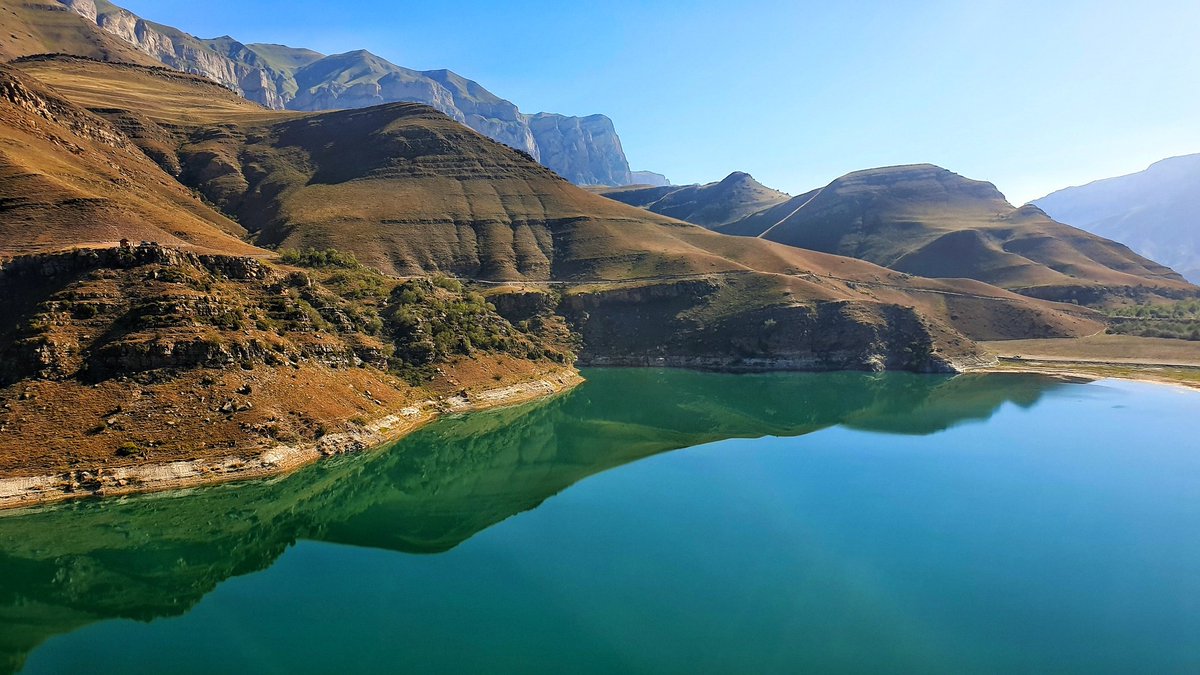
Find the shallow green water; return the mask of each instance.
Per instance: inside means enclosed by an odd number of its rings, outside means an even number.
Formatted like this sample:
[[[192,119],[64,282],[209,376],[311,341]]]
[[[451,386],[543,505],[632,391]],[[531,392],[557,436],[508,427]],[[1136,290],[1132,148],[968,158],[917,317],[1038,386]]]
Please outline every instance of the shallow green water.
[[[1066,384],[1034,377],[823,374],[736,376],[653,370],[599,370],[571,394],[540,404],[441,421],[383,451],[321,463],[286,478],[166,495],[79,504],[0,516],[0,669],[42,672],[840,672],[1001,673],[1200,672],[1200,394],[1131,383]]]

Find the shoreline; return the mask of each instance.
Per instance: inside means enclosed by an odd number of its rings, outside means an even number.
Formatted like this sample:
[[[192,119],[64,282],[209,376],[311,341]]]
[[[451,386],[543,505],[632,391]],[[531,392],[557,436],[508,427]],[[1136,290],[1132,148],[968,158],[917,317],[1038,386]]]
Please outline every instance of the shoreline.
[[[233,455],[217,458],[188,460],[95,470],[76,470],[60,473],[0,478],[0,511],[81,499],[123,496],[176,490],[284,475],[328,457],[369,451],[398,440],[443,416],[508,407],[556,396],[572,389],[585,381],[575,368],[567,368],[526,382],[474,392],[468,397],[461,394],[425,400],[374,420],[352,431],[327,434],[314,442],[294,445],[279,444],[251,456]]]
[[[1137,364],[1080,360],[1062,360],[1026,358],[1018,359],[1001,357],[997,365],[983,367],[966,371],[970,373],[1020,373],[1083,379],[1093,381],[1105,379],[1115,379],[1170,387],[1192,392],[1200,391],[1200,367],[1162,364]]]
[[[395,442],[444,416],[503,408],[561,395],[585,381],[573,367],[516,384],[479,391],[467,397],[460,394],[439,398],[430,398],[371,421],[356,430],[329,434],[314,442],[296,445],[280,444],[252,455],[165,462],[91,471],[81,470],[40,475],[0,478],[0,512],[67,501],[164,492],[285,475],[326,458],[370,451]],[[1165,365],[1000,357],[997,364],[964,369],[955,375],[980,374],[1030,374],[1092,382],[1109,378],[1176,388],[1191,392],[1200,391],[1200,368]],[[1194,381],[1172,377],[1171,368],[1197,375]],[[592,365],[597,368],[630,366]]]

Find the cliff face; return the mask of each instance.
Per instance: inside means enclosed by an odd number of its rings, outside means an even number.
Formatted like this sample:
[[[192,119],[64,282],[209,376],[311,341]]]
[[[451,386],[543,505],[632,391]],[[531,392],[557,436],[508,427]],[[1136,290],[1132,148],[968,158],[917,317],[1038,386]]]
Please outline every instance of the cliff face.
[[[220,52],[199,39],[170,27],[147,21],[104,0],[59,0],[84,18],[93,21],[102,29],[173,69],[204,76],[237,91],[250,100],[272,108],[282,108],[286,102],[272,73],[254,53],[232,40],[227,53]]]
[[[417,102],[432,106],[458,122],[500,142],[523,151],[574,183],[589,185],[626,185],[633,181],[621,144],[611,120],[604,116],[573,117],[549,113],[526,115],[513,103],[495,95],[473,81],[446,70],[418,71],[400,67],[364,50],[326,56],[314,52],[275,45],[246,45],[227,36],[204,41],[170,27],[150,22],[104,0],[58,0],[83,18],[170,68],[207,77],[268,108],[313,111],[360,108],[395,102]]]
[[[542,113],[529,118],[529,123],[539,148],[542,163],[552,168],[576,184],[589,185],[626,185],[632,183],[632,175],[619,138],[610,119],[602,115],[595,115],[581,118]]]
[[[626,289],[571,293],[565,297],[559,310],[582,337],[581,366],[663,366],[741,372],[794,370],[799,371],[851,370],[880,371],[892,369],[931,373],[952,373],[993,360],[970,342],[955,342],[950,329],[924,318],[911,307],[844,301],[819,301],[811,303],[767,306],[734,313],[712,313],[721,295],[727,292],[722,281],[707,280],[658,284]]]
[[[632,185],[643,185],[653,187],[665,187],[673,185],[669,178],[662,174],[650,171],[632,171]]]

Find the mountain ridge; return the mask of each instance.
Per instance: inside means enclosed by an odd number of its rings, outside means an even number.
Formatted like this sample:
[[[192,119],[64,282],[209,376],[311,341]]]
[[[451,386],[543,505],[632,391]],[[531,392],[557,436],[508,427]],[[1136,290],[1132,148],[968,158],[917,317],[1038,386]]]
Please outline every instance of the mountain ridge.
[[[803,194],[720,228],[725,233],[762,238],[804,248],[860,258],[903,272],[936,278],[957,277],[973,278],[1034,297],[1092,304],[1122,303],[1147,298],[1190,298],[1198,291],[1173,270],[1133,253],[1128,247],[1056,221],[1036,206],[1013,207],[992,183],[966,178],[930,163],[865,169],[837,178],[827,186]]]
[[[268,108],[315,111],[409,101],[429,104],[475,130],[527,153],[578,185],[632,183],[632,174],[612,121],[603,115],[576,117],[547,113],[528,114],[474,82],[447,70],[417,71],[397,66],[363,49],[327,56],[311,50],[280,45],[246,45],[228,36],[205,39],[142,18],[106,0],[56,0],[77,15],[82,23],[101,29],[89,38],[112,44],[107,50],[79,49],[77,40],[15,49],[10,57],[46,52],[68,53],[147,65],[147,58],[177,70],[203,75]],[[53,1],[37,0],[47,11],[32,13],[43,21],[52,14],[60,23],[64,18],[50,11]],[[4,5],[16,4],[16,0],[4,0]]]
[[[680,219],[720,232],[727,226],[755,213],[790,199],[790,195],[764,186],[746,172],[734,171],[722,180],[702,185],[676,186],[667,185],[649,186],[633,186],[599,191],[605,197],[660,214]]]

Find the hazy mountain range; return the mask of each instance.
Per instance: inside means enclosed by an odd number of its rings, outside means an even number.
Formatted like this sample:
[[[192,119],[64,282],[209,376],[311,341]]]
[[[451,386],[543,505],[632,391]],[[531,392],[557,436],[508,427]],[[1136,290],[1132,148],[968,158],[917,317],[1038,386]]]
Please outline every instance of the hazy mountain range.
[[[1058,220],[1125,243],[1138,252],[1172,267],[1194,282],[1200,282],[1200,153],[1163,160],[1138,173],[1100,180],[1078,187],[1065,188],[1033,202]]]
[[[611,120],[603,115],[576,117],[549,113],[525,114],[515,104],[492,93],[479,84],[447,70],[418,71],[398,66],[363,49],[329,56],[308,49],[269,44],[244,44],[229,36],[207,39],[197,38],[175,28],[148,21],[105,0],[32,0],[20,3],[23,15],[32,12],[50,13],[61,3],[100,29],[101,35],[90,35],[74,26],[68,31],[45,31],[40,39],[7,51],[9,57],[36,53],[59,52],[145,64],[147,59],[129,59],[130,50],[168,67],[210,78],[267,108],[312,111],[367,107],[392,102],[418,102],[428,104],[458,121],[498,141],[525,152],[569,180],[582,185],[623,185],[636,183]],[[46,25],[45,16],[28,22]]]

